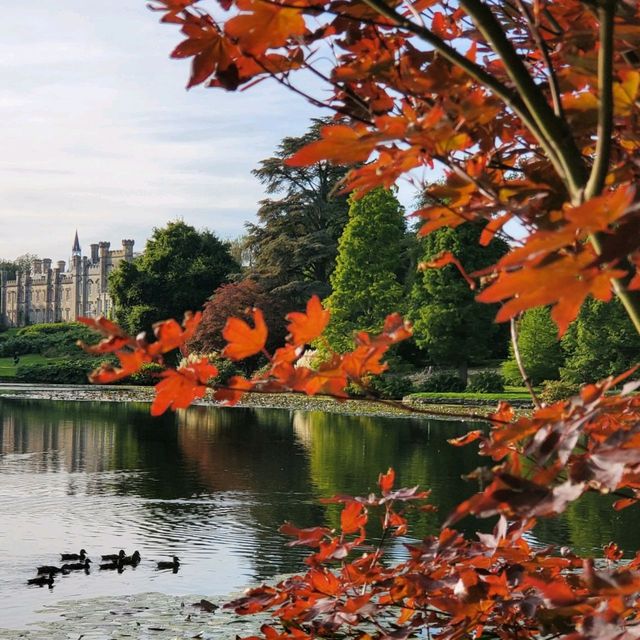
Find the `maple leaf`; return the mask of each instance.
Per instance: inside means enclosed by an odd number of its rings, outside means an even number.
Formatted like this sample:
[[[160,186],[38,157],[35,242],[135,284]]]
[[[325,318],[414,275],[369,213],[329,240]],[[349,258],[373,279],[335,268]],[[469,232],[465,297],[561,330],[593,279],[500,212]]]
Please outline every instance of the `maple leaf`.
[[[223,337],[229,343],[223,350],[222,355],[233,360],[240,360],[261,352],[265,346],[268,334],[268,330],[262,312],[258,309],[253,309],[252,311],[254,326],[252,329],[244,320],[237,318],[229,318],[222,332]]]
[[[385,495],[390,492],[393,486],[395,479],[395,471],[391,468],[389,468],[386,474],[380,474],[378,479],[378,483],[380,487],[382,493]]]
[[[362,530],[367,521],[368,517],[364,505],[358,502],[351,502],[346,505],[341,513],[341,528],[344,534],[354,533]]]
[[[218,374],[217,368],[209,363],[208,359],[206,357],[175,370],[171,369],[165,371],[160,374],[163,379],[155,387],[156,395],[151,407],[151,415],[157,416],[163,414],[169,407],[174,410],[186,408],[192,404],[195,399],[203,397],[206,391],[206,383]]]
[[[236,0],[236,6],[242,11],[246,12],[228,20],[225,26],[225,33],[231,38],[235,39],[240,47],[247,52],[255,55],[264,53],[268,48],[276,48],[286,44],[290,38],[303,36],[306,30],[304,19],[301,10],[290,6],[282,7],[277,4],[260,0]]]
[[[219,402],[232,406],[239,402],[247,391],[253,388],[253,382],[241,376],[232,376],[228,381],[224,387],[221,387],[215,390],[214,394],[214,398]]]
[[[290,321],[287,327],[294,346],[299,346],[308,344],[320,336],[328,324],[330,317],[330,312],[324,309],[318,296],[314,295],[307,303],[306,308],[306,313],[298,312],[292,312],[286,315],[286,319]]]

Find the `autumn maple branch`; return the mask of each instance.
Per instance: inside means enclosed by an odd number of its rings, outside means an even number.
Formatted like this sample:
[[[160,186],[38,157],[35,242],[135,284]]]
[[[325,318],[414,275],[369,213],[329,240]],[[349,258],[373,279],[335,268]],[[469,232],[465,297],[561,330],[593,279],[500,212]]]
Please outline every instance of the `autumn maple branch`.
[[[535,128],[530,130],[538,139],[560,176],[565,180],[573,200],[577,199],[583,188],[585,176],[580,152],[565,122],[556,116],[543,93],[534,81],[523,62],[489,7],[478,0],[460,0],[460,4],[472,19],[476,26],[491,45],[495,52],[501,59],[506,69],[535,124]]]

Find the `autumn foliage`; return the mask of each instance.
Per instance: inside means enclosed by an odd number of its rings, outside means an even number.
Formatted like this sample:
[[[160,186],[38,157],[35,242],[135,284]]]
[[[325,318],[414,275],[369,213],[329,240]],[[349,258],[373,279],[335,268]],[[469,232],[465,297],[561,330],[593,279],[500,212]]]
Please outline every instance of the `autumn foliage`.
[[[189,87],[201,84],[235,91],[271,77],[314,103],[331,108],[341,117],[321,131],[321,139],[296,152],[287,162],[297,167],[323,161],[354,165],[344,186],[361,194],[425,170],[440,172],[444,181],[425,186],[425,206],[415,212],[424,233],[470,221],[484,221],[484,245],[497,233],[509,239],[507,222],[519,222],[511,250],[495,266],[465,276],[482,302],[502,303],[497,320],[507,321],[529,308],[546,305],[562,335],[588,296],[607,301],[616,294],[640,332],[640,197],[635,187],[639,177],[640,5],[632,0],[419,0],[411,3],[394,0],[211,0],[154,0],[151,7],[180,29],[184,38],[171,55],[192,60]],[[601,561],[575,556],[571,550],[533,547],[528,534],[538,518],[554,517],[587,492],[616,495],[615,509],[634,507],[640,495],[640,401],[632,372],[583,388],[578,396],[519,418],[503,403],[490,418],[490,432],[473,431],[453,444],[478,446],[489,463],[472,474],[481,489],[449,514],[439,535],[406,545],[407,560],[393,567],[384,562],[384,544],[367,542],[364,531],[371,514],[380,511],[385,539],[408,531],[407,509],[427,497],[416,489],[395,489],[392,471],[380,478],[380,495],[335,498],[343,507],[340,529],[282,527],[296,545],[311,546],[307,573],[252,590],[232,605],[243,614],[272,609],[279,622],[261,628],[266,640],[351,637],[367,640],[411,637],[621,639],[640,638],[640,554],[627,564],[615,543],[604,549]],[[260,309],[253,310],[251,322],[232,317],[224,327],[225,355],[235,360],[262,353],[269,363],[268,371],[252,379],[237,377],[214,392],[217,399],[233,405],[245,391],[321,393],[343,396],[347,382],[362,382],[385,369],[383,358],[390,345],[409,336],[410,329],[397,314],[389,316],[380,335],[357,334],[353,352],[333,355],[316,370],[297,365],[306,345],[320,338],[329,318],[316,297],[303,313],[290,314],[286,344],[270,352],[265,347],[269,332]],[[96,371],[93,379],[104,383],[124,377],[146,362],[157,361],[193,336],[199,317],[156,324],[156,342],[131,338],[106,320],[86,320],[106,336],[93,352],[116,352],[122,366]],[[179,407],[202,395],[212,368],[204,361],[191,362],[163,374],[152,412]],[[452,528],[464,517],[498,517],[493,532],[468,539]],[[461,264],[455,255],[443,255],[424,268]],[[299,69],[320,82],[320,90],[295,81]]]

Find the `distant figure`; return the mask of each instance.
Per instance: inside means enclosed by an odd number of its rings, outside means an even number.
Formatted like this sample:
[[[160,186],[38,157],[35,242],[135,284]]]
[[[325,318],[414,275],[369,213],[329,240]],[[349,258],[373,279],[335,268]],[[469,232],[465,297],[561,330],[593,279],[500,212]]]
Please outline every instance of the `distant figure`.
[[[19,364],[20,360],[18,354],[14,354],[13,360],[14,366],[17,366]]]

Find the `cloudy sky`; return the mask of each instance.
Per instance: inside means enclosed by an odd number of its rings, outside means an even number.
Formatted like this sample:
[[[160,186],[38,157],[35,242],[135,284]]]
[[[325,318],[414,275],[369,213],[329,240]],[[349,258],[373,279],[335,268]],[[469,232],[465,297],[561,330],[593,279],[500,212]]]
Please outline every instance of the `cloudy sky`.
[[[252,218],[264,191],[250,172],[261,159],[269,156],[283,135],[298,135],[306,129],[310,117],[321,113],[272,83],[263,83],[247,92],[235,94],[203,89],[184,90],[190,63],[167,58],[181,37],[174,25],[159,25],[158,14],[150,13],[143,0],[111,0],[107,2],[32,0],[27,3],[3,3],[0,35],[0,258],[10,259],[27,252],[55,259],[67,259],[76,227],[85,252],[92,241],[107,240],[119,245],[121,238],[134,238],[139,250],[153,228],[177,217],[228,238],[241,234],[244,221]]]

